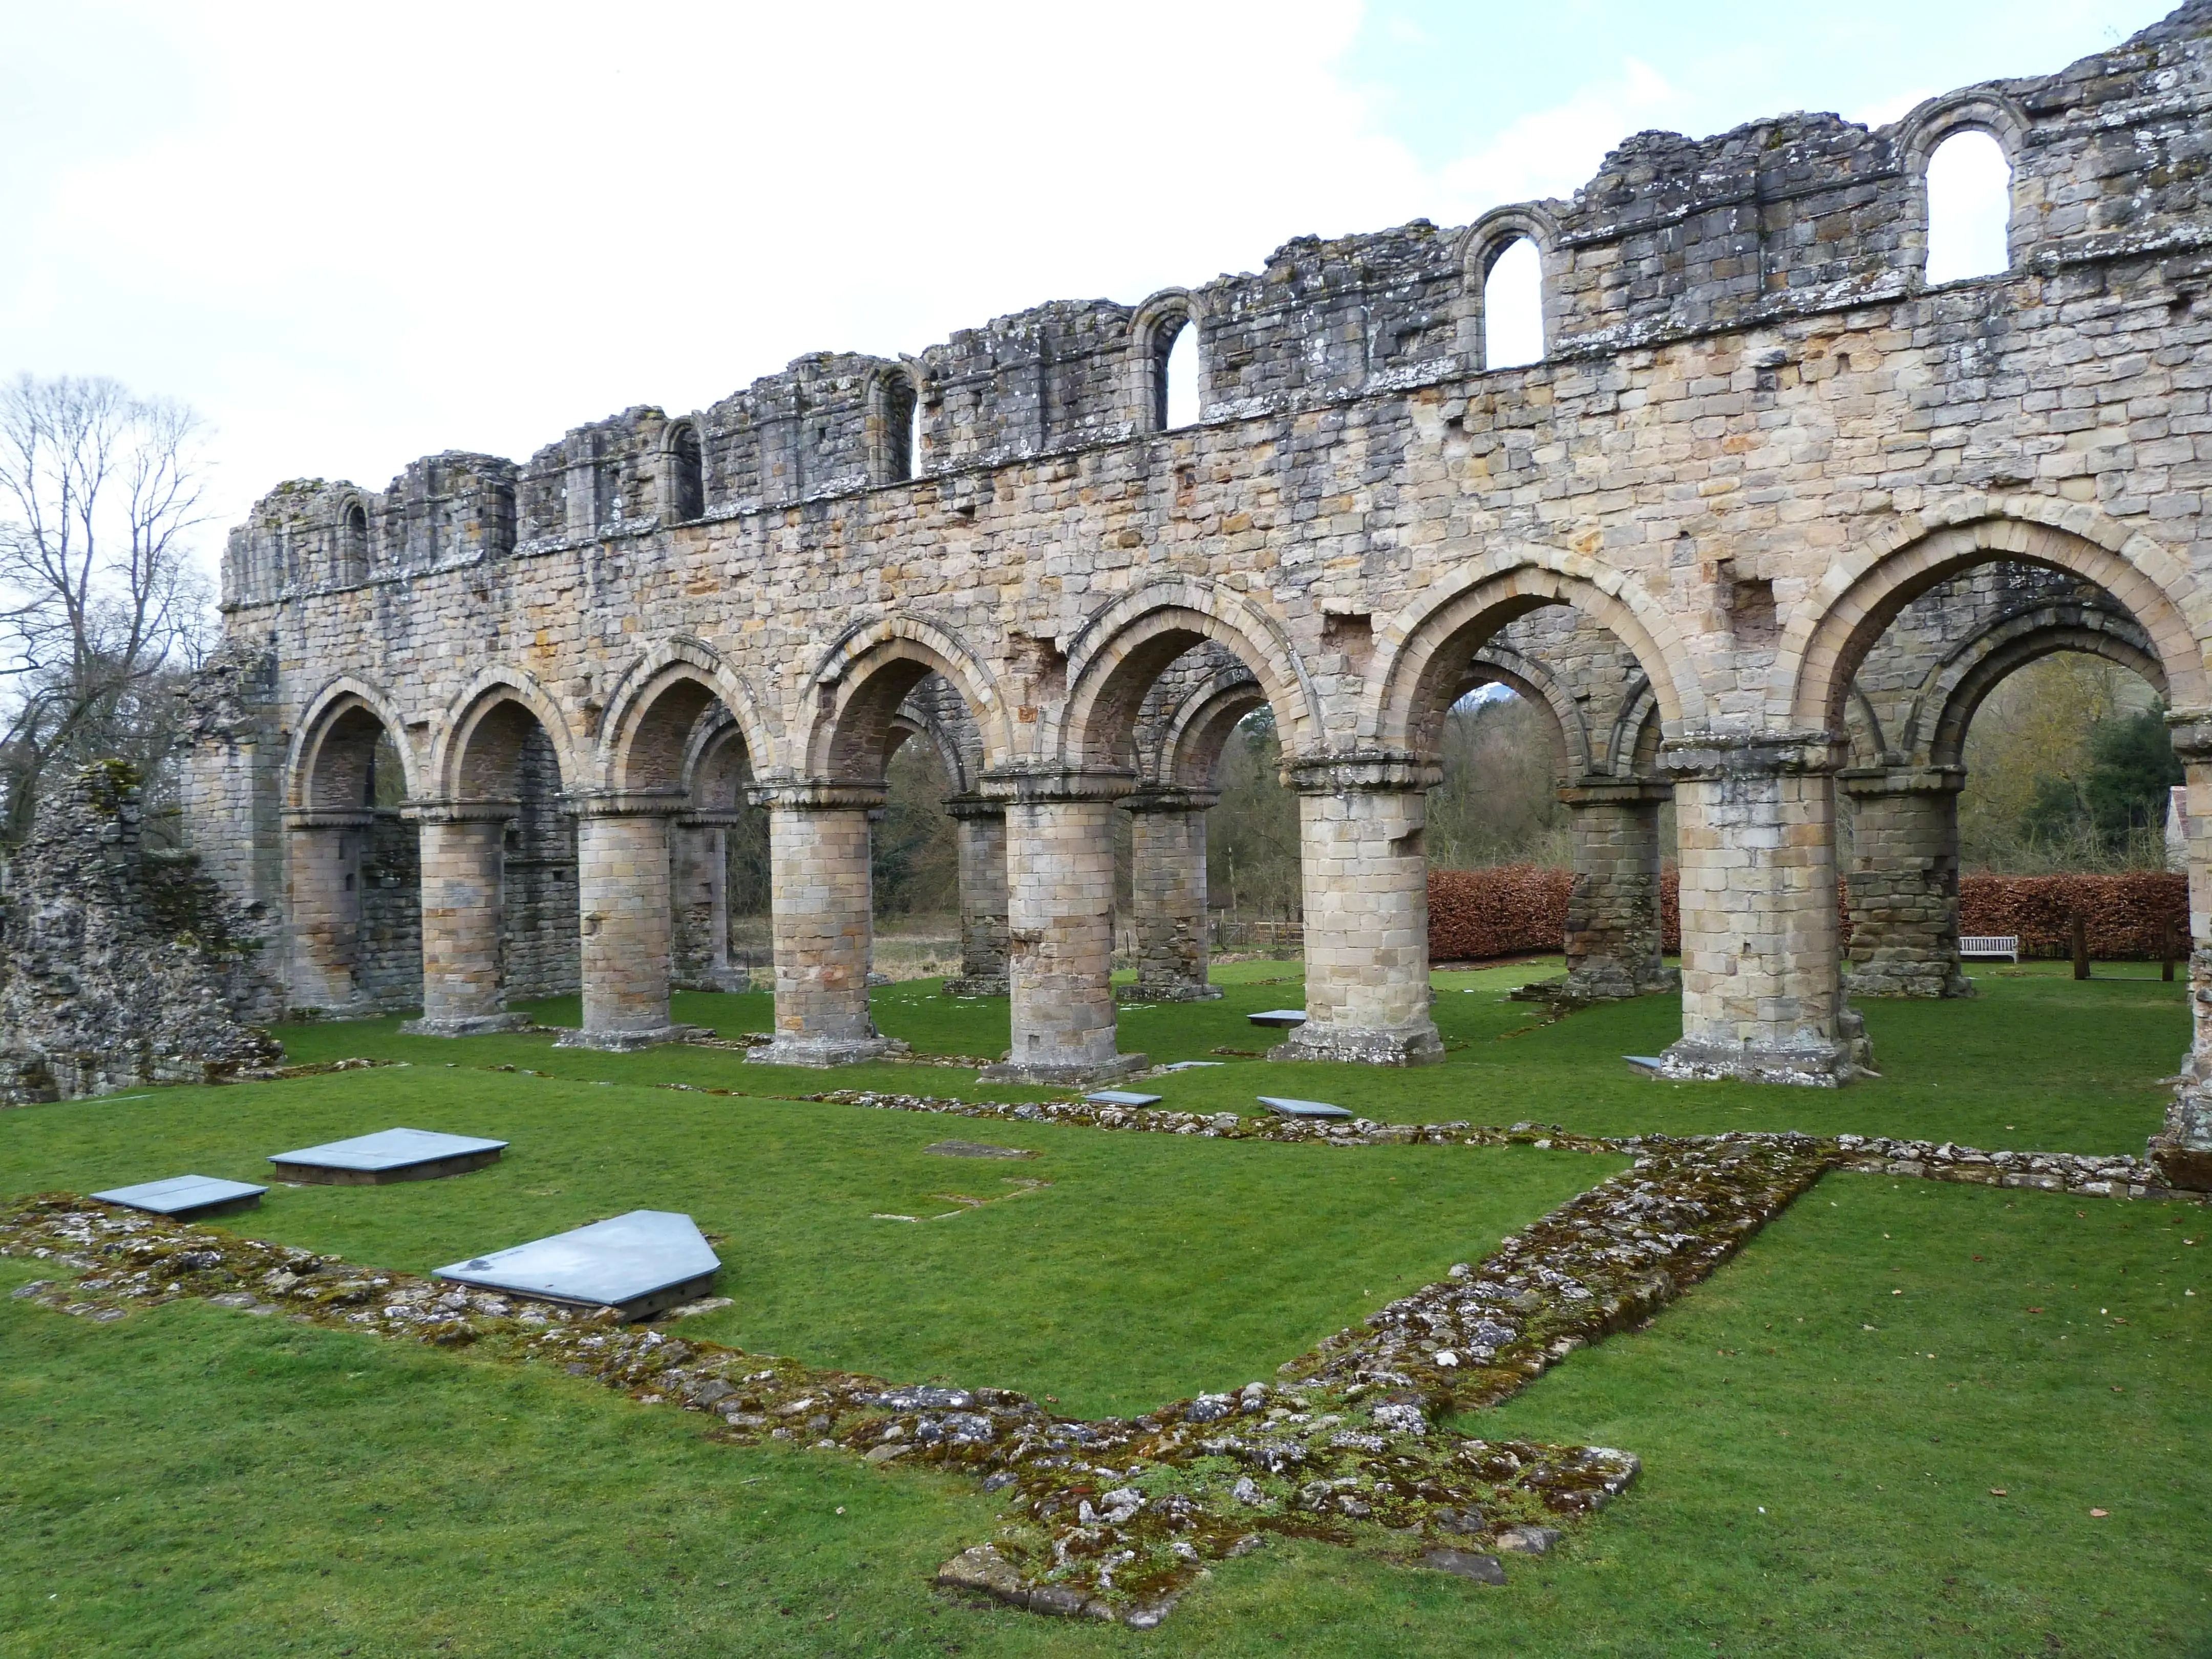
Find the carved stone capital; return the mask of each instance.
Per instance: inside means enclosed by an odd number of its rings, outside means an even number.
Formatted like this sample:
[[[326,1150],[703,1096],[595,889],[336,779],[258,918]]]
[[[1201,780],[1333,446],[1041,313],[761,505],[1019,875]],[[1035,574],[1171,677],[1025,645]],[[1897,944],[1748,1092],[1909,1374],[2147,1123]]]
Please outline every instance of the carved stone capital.
[[[746,798],[755,805],[775,811],[878,811],[884,806],[888,793],[882,783],[855,783],[829,780],[805,780],[785,782],[747,785]]]
[[[981,780],[980,795],[1004,805],[1031,805],[1057,802],[1115,802],[1136,791],[1137,780],[1133,772],[1121,769],[1059,768],[1036,770],[1008,770],[988,773]]]
[[[1331,794],[1352,793],[1424,793],[1442,782],[1442,769],[1435,763],[1409,754],[1392,751],[1369,751],[1342,755],[1285,759],[1279,772],[1285,787],[1300,794]]]
[[[1676,781],[1762,778],[1791,775],[1832,775],[1842,769],[1847,745],[1838,734],[1823,731],[1788,732],[1689,732],[1662,742],[1660,764]]]

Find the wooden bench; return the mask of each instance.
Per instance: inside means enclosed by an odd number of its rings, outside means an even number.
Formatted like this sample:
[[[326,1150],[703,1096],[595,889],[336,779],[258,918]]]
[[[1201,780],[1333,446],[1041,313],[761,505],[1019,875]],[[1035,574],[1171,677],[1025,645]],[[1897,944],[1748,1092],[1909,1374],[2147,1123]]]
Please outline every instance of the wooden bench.
[[[1962,936],[1959,942],[1959,954],[1961,959],[2003,959],[2017,963],[2020,959],[2020,940],[2018,936]]]

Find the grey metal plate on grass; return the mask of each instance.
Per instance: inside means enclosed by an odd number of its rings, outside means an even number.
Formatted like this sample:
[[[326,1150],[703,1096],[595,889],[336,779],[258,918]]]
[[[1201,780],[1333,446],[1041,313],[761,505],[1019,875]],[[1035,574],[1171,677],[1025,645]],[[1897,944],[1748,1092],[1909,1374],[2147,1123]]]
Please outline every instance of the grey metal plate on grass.
[[[239,1212],[257,1207],[267,1187],[195,1175],[189,1175],[92,1194],[97,1200],[186,1220]]]
[[[1258,1101],[1279,1115],[1300,1119],[1350,1119],[1354,1115],[1350,1110],[1331,1103],[1288,1097],[1257,1097]]]
[[[1248,1017],[1249,1023],[1256,1025],[1284,1029],[1296,1027],[1307,1022],[1308,1016],[1304,1010],[1279,1009],[1253,1013]]]
[[[1180,1073],[1193,1069],[1216,1068],[1223,1066],[1227,1062],[1192,1060],[1172,1063],[1158,1068],[1164,1073]]]
[[[435,1178],[467,1172],[497,1161],[508,1142],[403,1128],[396,1128],[270,1157],[281,1180],[318,1184],[379,1184],[398,1181]]]
[[[922,1149],[925,1153],[937,1156],[969,1158],[1000,1158],[1017,1159],[1036,1157],[1034,1151],[963,1140],[953,1139],[933,1144]]]
[[[1103,1090],[1086,1094],[1084,1097],[1088,1103],[1128,1107],[1143,1107],[1158,1103],[1164,1098],[1160,1095],[1133,1091]]]
[[[689,1215],[678,1212],[639,1210],[574,1230],[437,1268],[433,1277],[518,1296],[584,1308],[613,1307],[626,1319],[637,1319],[693,1300],[707,1290],[721,1264]]]
[[[1656,1073],[1662,1067],[1664,1061],[1660,1056],[1623,1055],[1624,1059],[1628,1064],[1649,1072]]]

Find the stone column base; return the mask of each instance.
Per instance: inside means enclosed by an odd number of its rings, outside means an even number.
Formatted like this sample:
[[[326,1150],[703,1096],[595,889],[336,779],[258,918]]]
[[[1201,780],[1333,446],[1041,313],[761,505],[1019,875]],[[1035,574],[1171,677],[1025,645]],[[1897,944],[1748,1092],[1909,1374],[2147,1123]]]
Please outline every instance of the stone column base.
[[[1102,1061],[1071,1064],[1018,1064],[1008,1060],[979,1070],[977,1081],[1059,1088],[1083,1087],[1148,1069],[1149,1058],[1142,1054],[1117,1054]]]
[[[964,997],[1005,996],[1010,994],[1007,976],[1001,975],[963,976],[945,980],[943,986],[943,994]]]
[[[806,1036],[777,1036],[771,1043],[750,1049],[745,1057],[747,1062],[824,1068],[909,1053],[911,1046],[903,1041],[877,1036],[845,1038]]]
[[[578,1030],[566,1032],[554,1043],[556,1048],[585,1048],[605,1052],[630,1052],[665,1043],[687,1041],[693,1036],[711,1035],[705,1029],[678,1023],[662,1026],[634,1030]]]
[[[1221,988],[1209,983],[1178,980],[1172,981],[1148,984],[1142,981],[1115,987],[1114,996],[1117,1003],[1181,1002],[1218,1000],[1224,994]]]
[[[1844,975],[1845,994],[1853,996],[1929,999],[1972,998],[1978,994],[1972,981],[1960,970],[1955,960],[1932,959],[1925,962],[1869,963],[1852,965]]]
[[[1507,994],[1512,1000],[1575,1008],[1656,994],[1679,994],[1681,982],[1680,970],[1666,969],[1638,978],[1623,969],[1610,968],[1601,970],[1577,970],[1568,975],[1524,985]]]
[[[1379,1030],[1309,1022],[1267,1054],[1270,1060],[1330,1060],[1380,1066],[1405,1066],[1440,1063],[1444,1058],[1443,1044],[1433,1027],[1425,1025],[1395,1030]]]
[[[2168,1110],[2166,1127],[2149,1139],[2147,1154],[2168,1186],[2183,1190],[2212,1193],[2212,1091],[2186,1085],[2178,1091],[2174,1103]]]
[[[1809,1033],[1787,1043],[1730,1045],[1705,1039],[1685,1037],[1665,1050],[1652,1076],[1672,1080],[1728,1080],[1821,1087],[1839,1087],[1870,1072],[1871,1048],[1857,1012],[1846,1008],[1838,1013],[1838,1036],[1828,1039]]]
[[[437,1018],[424,1017],[405,1022],[398,1029],[402,1035],[454,1038],[534,1030],[535,1021],[525,1012],[502,1012],[486,1015]]]

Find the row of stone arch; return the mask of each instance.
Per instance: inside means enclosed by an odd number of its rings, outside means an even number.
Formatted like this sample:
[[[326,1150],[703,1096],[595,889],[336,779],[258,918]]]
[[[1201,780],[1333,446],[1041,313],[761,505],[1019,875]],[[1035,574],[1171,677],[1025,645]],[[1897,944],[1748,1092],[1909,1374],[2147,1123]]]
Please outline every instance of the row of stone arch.
[[[312,965],[330,915],[331,837],[360,830],[378,747],[388,740],[420,828],[425,1030],[479,1030],[503,1021],[499,917],[508,827],[524,810],[526,769],[550,770],[575,826],[583,1041],[618,1047],[669,1037],[671,823],[709,824],[746,799],[769,810],[779,1059],[832,1061],[882,1050],[868,1016],[869,825],[892,750],[917,733],[939,744],[975,821],[1000,825],[1014,1041],[1010,1074],[1058,1081],[1116,1068],[1111,988],[1114,808],[1133,799],[1163,826],[1158,865],[1203,867],[1202,808],[1223,742],[1261,702],[1272,708],[1300,805],[1309,947],[1309,1022],[1291,1052],[1402,1062],[1437,1052],[1428,1014],[1422,803],[1444,713],[1471,688],[1494,679],[1525,690],[1558,714],[1569,781],[1593,805],[1641,812],[1668,787],[1682,811],[1686,1040],[1821,1051],[1833,1071],[1844,1024],[1832,942],[1802,894],[1834,885],[1834,774],[1859,795],[1869,775],[1942,769],[1987,688],[2031,655],[2087,645],[2136,669],[2175,703],[2206,703],[2198,633],[2163,551],[2076,510],[2052,523],[1984,507],[1909,526],[1834,569],[1782,630],[1766,682],[1767,736],[1715,737],[1687,646],[1632,585],[1571,556],[1505,556],[1460,574],[1382,625],[1340,618],[1334,659],[1308,664],[1258,600],[1188,580],[1146,586],[1106,606],[1072,638],[1064,664],[993,666],[939,624],[908,617],[856,629],[823,655],[781,730],[738,671],[701,640],[671,640],[644,655],[615,690],[587,751],[568,709],[514,667],[490,667],[416,740],[385,692],[354,680],[325,687],[300,723],[289,786],[297,958]],[[1960,571],[1996,561],[2044,567],[2082,585],[2072,599],[2021,616],[1942,661],[1894,742],[1851,693],[1859,665],[1907,604]],[[1513,623],[1565,605],[1606,631],[1636,677],[1604,732],[1591,732],[1541,663],[1511,645]],[[1790,945],[1754,974],[1742,965],[1766,951],[1746,921],[1791,906]],[[1753,878],[1709,878],[1749,844],[1773,850]],[[1351,742],[1331,742],[1326,708],[1355,705]]]

